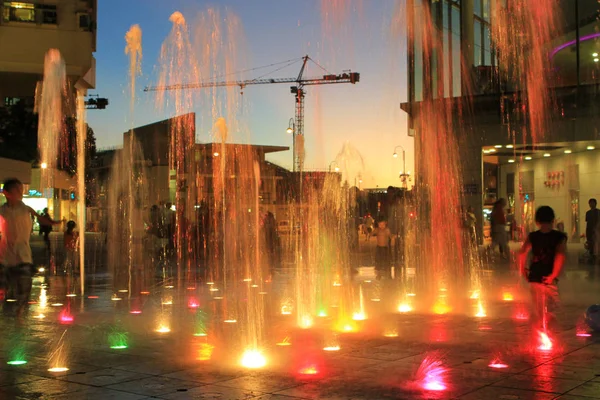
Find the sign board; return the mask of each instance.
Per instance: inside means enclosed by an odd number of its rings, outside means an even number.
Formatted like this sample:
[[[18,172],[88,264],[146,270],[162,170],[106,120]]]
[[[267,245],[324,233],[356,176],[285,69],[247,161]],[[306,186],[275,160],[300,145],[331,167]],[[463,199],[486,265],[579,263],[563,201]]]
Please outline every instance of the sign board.
[[[463,187],[462,193],[464,194],[471,195],[475,195],[480,193],[479,190],[479,185],[475,183],[470,183],[472,184],[464,184]]]

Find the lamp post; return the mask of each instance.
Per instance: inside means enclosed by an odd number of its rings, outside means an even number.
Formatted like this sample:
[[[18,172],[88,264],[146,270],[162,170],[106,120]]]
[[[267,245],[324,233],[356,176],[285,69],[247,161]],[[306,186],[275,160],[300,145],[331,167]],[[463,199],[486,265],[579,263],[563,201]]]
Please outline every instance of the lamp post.
[[[397,149],[401,149],[402,150],[403,170],[400,176],[403,186],[406,190],[409,176],[411,176],[407,173],[406,169],[405,150],[402,145],[399,145],[394,148],[393,158],[397,158],[398,156]]]
[[[331,172],[332,166],[333,165],[335,164],[334,170],[335,172],[339,172],[340,169],[336,161],[332,161],[329,165],[329,172]]]
[[[288,127],[286,130],[287,133],[292,135],[293,139],[293,144],[292,148],[293,156],[293,172],[296,172],[296,152],[295,148],[296,134],[296,129],[295,125],[294,118],[290,118],[289,120]]]

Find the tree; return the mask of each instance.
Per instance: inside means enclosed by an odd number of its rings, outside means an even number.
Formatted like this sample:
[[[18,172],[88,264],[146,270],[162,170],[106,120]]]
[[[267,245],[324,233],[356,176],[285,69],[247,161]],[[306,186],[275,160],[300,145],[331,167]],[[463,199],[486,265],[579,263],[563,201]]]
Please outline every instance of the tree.
[[[38,157],[37,144],[37,134],[38,118],[22,101],[16,104],[8,107],[0,107],[0,157],[4,157],[21,161],[32,162],[36,162]]]
[[[6,107],[0,107],[0,157],[33,163],[39,163],[38,142],[38,118],[24,102],[20,102],[14,105]],[[74,176],[77,169],[77,119],[73,117],[65,117],[64,129],[59,145],[59,153],[58,168]],[[86,124],[87,133],[85,162],[86,166],[86,185],[89,189],[94,186],[89,184],[92,179],[89,171],[96,154],[96,143],[94,131]],[[87,202],[89,203],[94,196],[93,191],[88,191]]]

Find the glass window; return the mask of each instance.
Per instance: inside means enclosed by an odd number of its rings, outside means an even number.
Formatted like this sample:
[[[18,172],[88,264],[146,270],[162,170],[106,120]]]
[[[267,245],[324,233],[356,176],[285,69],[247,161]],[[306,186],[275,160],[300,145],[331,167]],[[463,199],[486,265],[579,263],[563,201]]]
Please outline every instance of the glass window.
[[[35,5],[31,3],[15,2],[4,2],[4,21],[7,22],[13,21],[14,22],[36,22],[35,13]]]
[[[414,48],[414,84],[415,88],[414,95],[414,101],[423,101],[423,60],[422,25],[418,22],[423,20],[423,10],[420,0],[416,0],[415,5]]]
[[[453,97],[461,96],[461,63],[460,36],[460,9],[457,7],[452,7],[451,23],[452,25],[452,52],[451,56],[452,60],[452,71]]]
[[[477,16],[481,17],[482,15],[482,3],[481,5],[482,0],[474,0],[474,14]]]
[[[57,10],[55,5],[38,5],[38,9],[41,17],[41,22],[44,24],[52,24],[56,25],[57,23]]]

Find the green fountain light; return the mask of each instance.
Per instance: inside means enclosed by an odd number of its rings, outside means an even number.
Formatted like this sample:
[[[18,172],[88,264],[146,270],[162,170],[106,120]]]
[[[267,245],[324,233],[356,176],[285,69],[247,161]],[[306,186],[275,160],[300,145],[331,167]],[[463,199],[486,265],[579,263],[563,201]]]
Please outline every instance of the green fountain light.
[[[108,335],[109,348],[114,349],[127,349],[128,347],[128,336],[127,332],[113,332]]]
[[[23,360],[10,360],[12,361],[8,361],[7,364],[13,366],[18,366],[27,364],[27,361]]]

